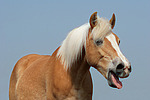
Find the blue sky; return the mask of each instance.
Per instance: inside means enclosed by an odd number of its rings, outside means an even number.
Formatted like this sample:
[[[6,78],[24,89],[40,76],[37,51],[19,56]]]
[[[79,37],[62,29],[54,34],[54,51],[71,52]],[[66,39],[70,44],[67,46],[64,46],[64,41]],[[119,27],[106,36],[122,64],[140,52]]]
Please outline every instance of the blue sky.
[[[83,0],[85,1],[77,0],[72,1],[70,0],[64,0],[60,1],[56,0],[0,0],[0,100],[8,100],[8,96],[9,80],[12,70],[16,62],[23,56],[34,53],[39,54],[52,54],[55,49],[59,46],[66,36],[68,32],[77,27],[83,24],[88,22],[90,16],[93,12],[97,11],[100,17],[104,17],[110,19],[113,13],[115,13],[117,18],[115,29],[112,31],[117,34],[121,41],[120,47],[125,56],[129,59],[132,65],[132,72],[129,78],[125,79],[122,79],[123,84],[123,88],[121,90],[115,89],[109,87],[105,78],[98,72],[95,69],[91,68],[91,71],[94,85],[94,89],[93,100],[113,100],[111,99],[119,100],[146,100],[150,97],[149,93],[150,87],[149,85],[150,81],[149,73],[150,69],[149,61],[150,63],[150,38],[150,23],[150,0],[123,0],[125,1],[117,0]]]

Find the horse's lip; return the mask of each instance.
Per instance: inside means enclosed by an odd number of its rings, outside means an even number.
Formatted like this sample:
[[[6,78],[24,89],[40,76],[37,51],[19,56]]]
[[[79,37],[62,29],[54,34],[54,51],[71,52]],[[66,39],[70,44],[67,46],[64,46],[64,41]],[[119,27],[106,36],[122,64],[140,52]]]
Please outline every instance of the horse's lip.
[[[119,79],[118,75],[114,72],[113,71],[109,71],[108,76],[108,80],[107,78],[109,86],[112,86],[110,87],[121,89],[122,88],[122,84]]]

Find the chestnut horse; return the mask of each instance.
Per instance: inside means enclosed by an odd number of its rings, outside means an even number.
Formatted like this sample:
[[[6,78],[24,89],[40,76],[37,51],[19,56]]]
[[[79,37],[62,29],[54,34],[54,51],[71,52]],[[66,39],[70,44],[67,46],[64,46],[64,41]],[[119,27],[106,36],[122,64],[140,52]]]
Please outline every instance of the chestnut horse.
[[[89,70],[91,66],[98,70],[108,81],[109,86],[120,89],[122,88],[122,84],[119,80],[119,78],[124,78],[128,77],[131,71],[131,64],[121,52],[119,47],[120,39],[111,31],[114,27],[115,23],[115,15],[113,14],[112,18],[109,20],[99,17],[95,11],[90,18],[89,23],[83,25],[71,31],[63,42],[61,46],[57,48],[51,56],[47,55],[41,55],[33,54],[22,57],[16,64],[11,75],[10,81],[9,94],[9,99],[12,100],[92,100],[93,85],[92,82],[91,75]]]

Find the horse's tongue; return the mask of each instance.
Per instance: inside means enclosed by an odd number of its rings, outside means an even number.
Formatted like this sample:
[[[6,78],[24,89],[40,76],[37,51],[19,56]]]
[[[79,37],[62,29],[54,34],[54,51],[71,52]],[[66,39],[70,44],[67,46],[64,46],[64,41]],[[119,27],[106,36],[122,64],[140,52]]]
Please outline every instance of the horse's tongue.
[[[122,84],[117,77],[113,74],[111,74],[111,78],[113,83],[115,84],[118,89],[121,89],[122,88]]]

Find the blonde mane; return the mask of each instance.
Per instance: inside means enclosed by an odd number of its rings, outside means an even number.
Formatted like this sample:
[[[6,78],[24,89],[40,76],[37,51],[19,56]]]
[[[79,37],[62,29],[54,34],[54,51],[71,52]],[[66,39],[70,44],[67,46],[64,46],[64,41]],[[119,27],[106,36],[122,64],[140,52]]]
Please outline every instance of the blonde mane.
[[[57,56],[57,57],[61,59],[62,64],[64,64],[64,67],[66,70],[69,69],[74,62],[77,61],[79,55],[80,57],[82,53],[82,48],[84,47],[86,51],[86,38],[87,38],[90,26],[90,24],[88,23],[86,24],[85,24],[79,27],[74,29],[69,33],[64,41],[63,41],[61,46],[58,51]],[[111,24],[110,26],[109,21],[103,18],[99,18],[98,16],[97,21],[98,23],[97,24],[92,31],[93,37],[94,40],[99,38],[103,38],[108,34],[111,32]]]

